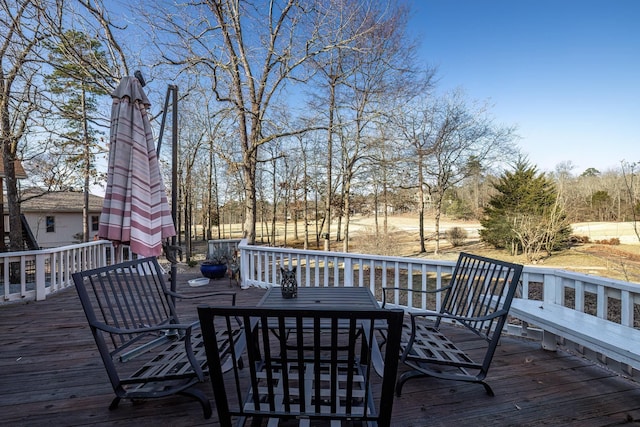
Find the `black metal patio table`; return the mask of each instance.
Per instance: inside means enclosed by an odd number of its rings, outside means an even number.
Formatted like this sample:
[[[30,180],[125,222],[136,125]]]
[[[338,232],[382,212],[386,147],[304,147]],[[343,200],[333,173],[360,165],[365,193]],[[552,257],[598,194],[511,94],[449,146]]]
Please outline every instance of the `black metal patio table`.
[[[230,426],[232,417],[238,418],[240,426],[249,419],[255,425],[275,425],[283,419],[289,425],[307,426],[312,425],[340,425],[360,423],[370,425],[390,426],[402,325],[403,311],[398,309],[382,309],[367,288],[342,287],[298,288],[296,298],[284,298],[280,287],[270,288],[256,307],[198,307],[209,362],[212,372],[212,383],[221,425]],[[222,359],[217,341],[206,339],[220,333],[229,334],[236,330],[236,322],[241,326],[243,339],[232,348],[233,380],[225,380],[220,368]],[[390,335],[385,344],[384,360],[375,338],[377,322],[387,326]],[[242,370],[241,360],[247,360],[249,369]]]
[[[267,290],[257,307],[268,308],[302,310],[306,309],[313,310],[343,310],[348,311],[354,309],[382,309],[369,289],[364,287],[298,287],[296,298],[283,298],[280,287],[273,287]],[[374,334],[368,334],[372,325],[368,322],[363,322],[362,327],[366,337],[372,336],[372,341],[367,343],[372,348],[371,357],[372,366],[378,375],[382,376],[384,371],[384,360]]]
[[[360,287],[298,287],[297,298],[284,298],[279,287],[271,287],[265,294],[262,299],[258,304],[259,307],[267,308],[300,309],[343,309],[348,310],[354,308],[368,309],[379,308],[379,305],[368,288]]]

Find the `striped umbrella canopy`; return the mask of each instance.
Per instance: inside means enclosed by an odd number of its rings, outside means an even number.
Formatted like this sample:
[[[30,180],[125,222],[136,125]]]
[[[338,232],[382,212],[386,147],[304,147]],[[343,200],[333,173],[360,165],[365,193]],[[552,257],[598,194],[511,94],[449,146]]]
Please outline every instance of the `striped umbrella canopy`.
[[[140,81],[134,77],[124,77],[112,95],[113,100],[111,122],[107,186],[99,226],[99,237],[110,240],[117,244],[128,244],[133,253],[143,256],[159,256],[162,252],[162,244],[163,240],[176,234],[161,174],[147,109],[151,105],[143,90]]]

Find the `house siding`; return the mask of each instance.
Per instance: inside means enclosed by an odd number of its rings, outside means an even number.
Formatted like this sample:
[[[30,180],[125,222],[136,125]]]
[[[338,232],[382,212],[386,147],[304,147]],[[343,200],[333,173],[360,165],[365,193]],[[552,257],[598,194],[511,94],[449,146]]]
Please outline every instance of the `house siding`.
[[[69,191],[65,192],[53,192],[44,194],[34,198],[26,198],[21,204],[21,212],[25,217],[40,248],[44,249],[64,246],[81,242],[83,229],[83,212],[84,196],[82,192]],[[95,195],[89,195],[89,240],[97,238],[98,230],[93,230],[91,217],[100,215],[102,207],[103,198]],[[53,217],[55,228],[53,232],[47,232],[47,217]]]
[[[77,235],[81,235],[83,231],[82,212],[53,212],[49,213],[24,213],[25,217],[38,244],[42,248],[53,248],[77,243],[81,243],[81,238],[77,239]],[[46,218],[53,215],[55,223],[55,232],[47,232]],[[99,231],[92,231],[90,226],[90,240],[96,239]],[[94,212],[89,215],[100,215],[100,212]]]

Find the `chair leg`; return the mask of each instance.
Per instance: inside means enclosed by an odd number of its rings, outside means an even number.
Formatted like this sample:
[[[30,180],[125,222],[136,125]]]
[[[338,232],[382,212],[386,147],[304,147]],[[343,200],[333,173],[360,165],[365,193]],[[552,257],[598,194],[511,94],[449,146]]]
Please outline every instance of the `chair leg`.
[[[483,381],[479,381],[484,387],[486,392],[489,396],[494,397],[495,395],[491,387],[487,383]]]
[[[402,388],[405,382],[411,379],[421,377],[426,377],[430,376],[430,375],[414,370],[405,372],[401,375],[396,384],[396,396],[400,397],[401,395]],[[489,384],[482,380],[460,379],[458,380],[460,381],[482,384],[488,396],[494,397],[495,395],[492,389]],[[443,378],[446,379],[457,380],[459,379],[451,378]]]
[[[427,377],[428,375],[418,371],[414,370],[410,371],[408,371],[402,374],[398,380],[396,386],[396,396],[400,397],[401,395],[402,388],[405,382],[409,380],[409,379],[421,377]]]
[[[118,406],[121,399],[120,397],[117,397],[113,399],[109,407],[109,410],[115,410]]]
[[[194,398],[198,400],[201,404],[203,410],[203,414],[205,419],[210,419],[212,415],[212,409],[211,404],[207,396],[201,391],[197,389],[193,388],[189,388],[180,392],[179,394]]]

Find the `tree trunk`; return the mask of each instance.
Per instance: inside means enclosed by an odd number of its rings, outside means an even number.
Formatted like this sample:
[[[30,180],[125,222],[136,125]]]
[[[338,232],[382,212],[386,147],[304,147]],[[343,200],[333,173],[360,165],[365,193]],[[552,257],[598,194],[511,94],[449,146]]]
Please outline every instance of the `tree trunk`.
[[[10,145],[5,142],[4,147],[4,161],[7,202],[9,214],[9,251],[20,251],[24,249],[21,215],[18,195],[17,182],[15,175],[14,161],[15,159],[12,152],[6,148]]]
[[[86,93],[83,87],[81,94],[81,107],[82,115],[83,141],[84,155],[83,176],[84,180],[83,191],[83,242],[89,242],[89,197],[90,175],[90,147],[89,138],[88,121],[86,107]]]
[[[309,212],[308,199],[307,170],[307,162],[306,151],[302,145],[301,150],[303,158],[303,183],[302,187],[303,191],[303,206],[304,228],[304,248],[306,251],[309,247]]]
[[[16,148],[11,136],[11,126],[9,110],[9,95],[5,92],[3,101],[0,105],[0,124],[1,128],[0,135],[0,141],[2,152],[2,157],[4,164],[6,192],[6,203],[8,207],[9,219],[9,251],[19,251],[24,249],[21,215],[18,197],[17,181],[15,173],[15,154]],[[5,235],[1,235],[3,248],[4,244]],[[1,219],[4,225],[4,217]],[[0,191],[4,191],[1,187]]]
[[[379,235],[379,223],[378,216],[379,203],[378,190],[378,186],[374,184],[374,219],[375,235],[377,239]]]
[[[388,219],[389,203],[389,199],[388,195],[389,193],[388,183],[385,177],[383,191],[383,235],[386,237],[388,233]]]
[[[330,86],[329,113],[329,118],[327,136],[327,168],[326,183],[325,206],[325,216],[322,231],[324,242],[324,250],[329,252],[330,248],[331,211],[332,187],[332,167],[333,145],[332,141],[335,103],[335,92],[336,80],[333,76]]]
[[[419,206],[419,231],[420,249],[420,253],[425,253],[426,251],[425,241],[424,224],[425,202],[424,181],[423,174],[422,155],[418,155],[418,184]]]
[[[246,238],[249,244],[254,244],[256,236],[256,222],[257,218],[256,211],[257,206],[256,199],[256,161],[257,161],[255,152],[245,153],[245,158],[242,167],[245,186],[245,197],[244,210],[245,214],[243,232],[243,237]]]
[[[344,210],[346,214],[345,216],[344,223],[343,248],[343,252],[349,252],[349,231],[350,217],[349,213],[350,207],[350,187],[351,179],[348,179],[344,184]]]
[[[438,256],[440,249],[440,227],[441,209],[443,196],[438,193],[438,200],[436,201],[435,224],[435,247],[434,254]]]
[[[276,247],[276,227],[277,205],[278,201],[277,196],[277,191],[276,168],[276,163],[275,158],[273,161],[272,182],[273,200],[271,222],[271,226],[272,228],[271,233],[272,235],[271,240],[271,244]]]

